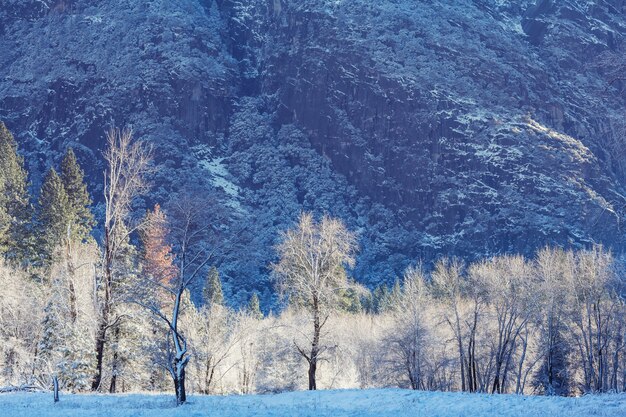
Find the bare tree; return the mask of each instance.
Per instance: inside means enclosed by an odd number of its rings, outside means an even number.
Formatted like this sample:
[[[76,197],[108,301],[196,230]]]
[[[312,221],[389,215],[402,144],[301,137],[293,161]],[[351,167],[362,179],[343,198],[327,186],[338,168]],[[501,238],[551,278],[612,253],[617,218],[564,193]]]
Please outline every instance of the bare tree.
[[[472,264],[469,269],[465,289],[465,297],[469,310],[465,315],[463,321],[467,332],[466,357],[467,370],[466,374],[467,382],[467,388],[469,392],[486,391],[484,380],[482,385],[479,373],[478,352],[479,347],[478,335],[480,323],[488,304],[486,289],[477,278],[475,273],[476,264]]]
[[[520,341],[522,342],[520,356],[521,363],[517,370],[522,369],[526,354],[527,345],[524,341],[523,335],[535,313],[538,303],[533,297],[536,293],[533,286],[534,276],[531,265],[521,256],[502,256],[480,263],[475,269],[475,275],[477,279],[486,290],[489,298],[489,302],[493,310],[497,338],[493,348],[494,372],[491,392],[496,393],[502,393],[506,391],[507,377],[513,366],[516,350]]]
[[[260,353],[254,337],[254,333],[265,330],[262,326],[262,319],[254,314],[254,311],[244,311],[239,314],[238,325],[236,332],[241,336],[233,339],[238,340],[240,349],[239,348],[240,359],[238,367],[238,380],[239,392],[245,394],[249,394],[253,392],[260,363]]]
[[[172,378],[176,395],[177,404],[180,405],[186,402],[186,368],[190,359],[190,348],[188,342],[188,337],[181,327],[181,314],[191,286],[199,275],[205,271],[207,265],[213,258],[215,247],[209,245],[214,230],[212,224],[208,221],[207,208],[211,203],[188,195],[184,195],[180,198],[172,200],[169,213],[170,237],[173,249],[176,272],[169,283],[157,280],[148,275],[142,275],[142,283],[147,284],[144,288],[157,288],[168,294],[172,298],[172,303],[164,303],[156,297],[140,298],[135,295],[134,302],[141,305],[147,309],[167,326],[171,345],[167,352],[167,359],[164,365]],[[171,307],[171,311],[165,311]]]
[[[42,323],[46,294],[46,290],[40,286],[25,273],[7,265],[0,259],[0,341],[0,385],[19,386],[32,386],[35,381],[34,377],[38,353],[38,345],[43,329]]]
[[[195,358],[196,380],[199,390],[204,394],[211,394],[216,384],[226,371],[220,374],[221,368],[229,357],[236,344],[237,339],[240,335],[235,333],[236,321],[237,317],[226,307],[216,303],[206,304],[193,316],[191,324],[193,328],[188,337],[193,343],[192,350]]]
[[[103,260],[102,265],[103,273],[97,285],[102,294],[97,301],[99,315],[95,349],[96,357],[96,369],[92,384],[92,390],[98,390],[101,384],[103,361],[108,331],[119,323],[121,316],[114,317],[113,307],[120,298],[116,291],[116,278],[114,272],[120,251],[124,248],[130,235],[137,230],[138,225],[131,225],[132,206],[135,199],[148,190],[148,184],[146,178],[149,172],[152,159],[152,153],[150,148],[140,141],[134,141],[132,130],[128,129],[121,130],[112,128],[107,133],[107,148],[104,154],[107,166],[104,176],[104,197],[105,203]]]
[[[539,324],[539,359],[542,363],[536,377],[536,386],[544,393],[548,395],[564,395],[569,393],[567,367],[569,347],[565,337],[567,322],[567,304],[572,302],[570,295],[574,289],[568,287],[568,277],[573,271],[574,254],[560,249],[546,247],[538,252],[535,262],[535,272],[539,280],[538,289],[542,312]]]
[[[597,246],[588,251],[581,251],[576,254],[576,268],[574,273],[569,276],[574,293],[571,315],[573,326],[573,334],[579,351],[581,367],[583,371],[583,380],[582,387],[584,392],[606,392],[616,385],[612,373],[618,374],[619,370],[619,362],[616,358],[624,347],[623,336],[623,324],[621,318],[623,314],[623,301],[618,297],[619,283],[614,271],[612,255],[604,250],[601,246]]]
[[[466,380],[467,359],[466,358],[462,325],[462,304],[466,285],[466,281],[463,275],[463,265],[458,259],[443,259],[436,263],[435,269],[432,274],[432,282],[434,295],[439,298],[448,309],[444,311],[444,319],[450,327],[454,334],[459,358],[461,386],[462,391],[466,391],[467,387]]]
[[[272,265],[278,291],[289,298],[290,303],[309,312],[313,323],[312,335],[308,352],[294,341],[298,351],[306,360],[309,366],[308,377],[310,390],[316,390],[316,374],[320,355],[327,349],[320,341],[321,332],[332,311],[336,308],[339,302],[340,290],[348,288],[348,284],[345,267],[354,265],[354,258],[357,247],[355,235],[346,229],[342,222],[325,215],[318,224],[310,213],[303,213],[300,217],[297,227],[283,233],[281,242],[277,247],[280,262]]]
[[[405,272],[401,294],[397,305],[390,314],[394,317],[395,326],[388,337],[390,352],[406,376],[412,389],[427,389],[429,376],[426,371],[428,358],[427,351],[428,335],[427,322],[427,307],[429,303],[429,291],[424,273],[420,268],[411,267]]]

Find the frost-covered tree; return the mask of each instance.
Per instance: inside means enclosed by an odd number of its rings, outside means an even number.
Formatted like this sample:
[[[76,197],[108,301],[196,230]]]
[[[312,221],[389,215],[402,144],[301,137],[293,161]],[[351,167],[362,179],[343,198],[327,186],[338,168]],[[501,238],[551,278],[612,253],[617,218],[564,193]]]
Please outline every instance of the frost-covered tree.
[[[544,248],[538,252],[535,262],[535,270],[539,280],[538,288],[541,302],[542,313],[539,325],[539,356],[541,361],[533,382],[539,392],[549,395],[569,395],[571,388],[571,384],[569,372],[569,360],[571,347],[566,337],[568,323],[567,306],[571,301],[572,288],[568,288],[568,275],[574,271],[574,254],[557,248]]]
[[[530,263],[523,256],[512,256],[506,255],[482,262],[475,270],[476,283],[484,287],[493,313],[493,324],[496,330],[494,334],[495,342],[492,352],[493,366],[493,375],[490,389],[492,393],[505,393],[508,385],[516,386],[515,392],[520,391],[522,380],[522,371],[528,352],[528,330],[539,311],[540,306],[537,288],[536,276]],[[515,366],[516,354],[519,364]]]
[[[122,316],[114,314],[113,307],[121,297],[120,291],[121,287],[116,284],[116,263],[120,263],[120,258],[124,258],[124,252],[128,247],[128,237],[140,227],[136,224],[131,224],[132,206],[135,199],[148,190],[148,184],[146,178],[150,168],[152,158],[150,149],[141,141],[134,141],[132,131],[128,130],[110,129],[107,133],[107,148],[104,154],[107,165],[104,177],[104,198],[105,202],[104,225],[104,237],[102,269],[102,275],[98,283],[99,291],[98,303],[99,307],[98,328],[95,347],[96,359],[96,369],[92,383],[92,389],[96,391],[100,388],[104,355],[109,331],[118,324]]]
[[[194,358],[193,365],[190,367],[193,373],[198,390],[204,394],[213,394],[218,392],[218,387],[227,373],[233,368],[228,362],[230,357],[236,353],[235,349],[239,338],[245,336],[237,331],[238,314],[217,303],[212,304],[205,304],[198,310],[192,309],[188,321],[189,331],[188,331],[191,348]]]
[[[206,208],[210,203],[201,199],[186,194],[173,200],[170,206],[168,226],[172,244],[176,273],[167,286],[148,278],[145,282],[147,287],[156,287],[169,293],[173,300],[169,309],[153,298],[135,296],[135,302],[145,308],[150,312],[167,327],[168,339],[171,344],[167,352],[166,367],[173,381],[177,404],[180,405],[186,402],[186,375],[191,353],[188,336],[181,317],[184,307],[184,301],[188,296],[190,288],[201,273],[206,270],[207,264],[213,259],[214,249],[208,245],[209,237],[215,230],[206,213]]]
[[[250,298],[247,308],[247,313],[252,317],[257,319],[261,319],[263,318],[263,314],[260,308],[260,303],[259,298],[256,292],[253,292],[252,296]]]
[[[262,320],[263,316],[259,309],[256,309],[251,305],[247,312],[239,313],[237,319],[237,326],[235,334],[239,336],[234,337],[239,347],[239,357],[237,363],[237,379],[239,392],[246,394],[254,393],[258,377],[258,372],[261,365],[260,359],[262,346],[258,342],[258,334],[264,330],[264,326]],[[251,300],[252,301],[256,293],[253,293]]]
[[[464,292],[465,310],[464,328],[466,343],[466,387],[469,392],[486,391],[485,381],[481,374],[480,368],[481,340],[479,339],[481,330],[482,322],[488,302],[486,290],[481,284],[477,276],[480,270],[480,263],[474,263],[468,269],[467,281]]]
[[[431,302],[426,277],[421,268],[411,267],[405,273],[402,288],[397,296],[397,304],[392,313],[395,324],[387,338],[391,359],[406,377],[410,387],[415,390],[420,389],[424,390],[430,388],[429,384],[428,363],[428,330],[427,326],[428,314],[428,307]]]
[[[612,254],[606,251],[600,246],[596,246],[589,250],[576,252],[575,269],[568,277],[568,284],[573,291],[571,309],[572,333],[573,339],[579,353],[579,361],[582,372],[582,380],[580,384],[583,392],[606,392],[617,388],[619,369],[624,366],[619,359],[625,348],[624,337],[624,301],[619,295],[624,293],[624,285],[618,278],[615,272]]]
[[[332,312],[337,309],[340,299],[340,291],[348,288],[348,282],[345,268],[353,266],[357,245],[355,235],[347,229],[340,220],[331,218],[325,215],[320,222],[316,222],[311,213],[302,213],[297,226],[284,232],[281,237],[281,242],[277,247],[279,262],[272,265],[277,290],[284,296],[288,297],[290,303],[295,307],[303,309],[310,314],[313,326],[310,336],[310,346],[306,348],[296,344],[296,348],[309,365],[308,376],[310,390],[317,389],[316,376],[320,356],[327,348],[321,341],[322,330]]]
[[[34,376],[37,347],[42,330],[41,326],[45,301],[45,289],[24,272],[11,266],[7,266],[4,261],[0,260],[0,386],[12,386],[33,385],[37,383]]]
[[[94,370],[95,360],[93,349],[96,327],[93,288],[95,269],[99,254],[94,244],[77,244],[72,251],[59,250],[60,254],[54,257],[55,261],[49,267],[49,277],[46,281],[44,298],[45,304],[41,325],[42,331],[37,347],[36,370],[35,374],[42,386],[49,387],[51,377],[57,376],[61,389],[76,391],[84,391],[89,389]]]
[[[457,259],[450,259],[444,258],[437,262],[435,269],[431,275],[433,288],[433,294],[442,302],[444,319],[454,334],[458,356],[458,360],[460,372],[461,387],[462,391],[466,391],[467,387],[466,371],[467,367],[464,337],[464,333],[462,327],[462,303],[466,286],[466,282],[463,273],[464,265]]]

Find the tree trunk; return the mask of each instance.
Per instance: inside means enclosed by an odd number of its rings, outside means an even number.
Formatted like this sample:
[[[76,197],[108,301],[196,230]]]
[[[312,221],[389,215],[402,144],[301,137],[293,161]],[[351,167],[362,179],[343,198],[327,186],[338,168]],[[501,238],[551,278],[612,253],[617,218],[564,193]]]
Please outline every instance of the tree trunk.
[[[468,365],[467,374],[468,384],[468,388],[470,392],[475,392],[478,390],[476,357],[475,354],[476,337],[479,307],[477,301],[474,308],[473,321],[471,330],[469,335],[468,346],[468,359],[467,357]]]
[[[468,387],[469,392],[475,392],[478,390],[477,383],[477,373],[475,355],[475,336],[474,332],[472,332],[468,341],[468,365],[467,374],[468,384],[467,389]]]
[[[76,293],[72,275],[70,275],[68,284],[69,288],[69,297],[70,317],[71,323],[75,323],[77,318],[77,304]]]
[[[499,348],[496,354],[495,365],[495,375],[493,384],[492,389],[492,394],[497,393],[501,393],[502,387],[501,378],[501,374],[502,368],[504,361],[504,348]]]
[[[320,339],[321,327],[319,313],[319,306],[317,298],[314,298],[314,335],[311,348],[311,354],[309,360],[309,369],[308,373],[309,383],[309,390],[317,390],[316,381],[317,364],[319,352],[319,343]]]
[[[114,373],[111,377],[110,385],[109,389],[109,393],[113,394],[116,393],[116,389],[117,375],[115,374]]]
[[[174,383],[176,398],[177,405],[183,405],[186,401],[185,376],[185,366],[182,361],[176,360],[175,368]]]
[[[55,374],[55,376],[53,376],[53,389],[54,401],[55,403],[59,401],[59,389],[58,378]]]
[[[466,390],[466,382],[465,359],[463,343],[461,328],[460,323],[460,318],[457,305],[457,301],[453,300],[454,305],[453,305],[455,317],[455,323],[453,329],[455,333],[457,341],[457,346],[459,355],[460,367],[461,389],[464,393]]]
[[[205,373],[204,377],[205,381],[204,394],[209,395],[215,371],[215,366],[212,362],[212,357],[207,359],[205,369]]]
[[[96,335],[96,344],[95,348],[96,354],[96,365],[95,374],[92,383],[92,391],[98,390],[100,386],[102,377],[103,358],[106,340],[106,333],[109,326],[110,310],[111,304],[112,266],[112,254],[110,246],[110,240],[109,231],[105,229],[105,253],[104,286],[104,297],[101,314]]]
[[[548,318],[548,342],[546,371],[547,381],[547,387],[545,388],[547,395],[555,395],[554,384],[554,361],[556,341],[556,330],[554,326],[554,321],[552,311]]]
[[[66,245],[66,255],[67,273],[69,296],[70,318],[72,323],[75,323],[77,318],[77,300],[75,287],[74,283],[75,273],[75,268],[72,259],[72,248],[71,244],[69,240],[69,230],[68,232],[68,241]]]
[[[105,344],[106,322],[102,318],[99,323],[99,327],[97,332],[96,341],[96,364],[95,373],[94,377],[92,381],[92,391],[97,391],[100,387],[102,376],[102,372],[104,349]]]
[[[112,360],[111,369],[111,378],[109,390],[109,393],[117,393],[117,378],[119,371],[118,367],[119,365],[119,354],[116,348],[114,348],[113,356]],[[113,333],[113,346],[117,346],[119,341],[120,333],[120,327],[116,326]]]
[[[518,371],[516,385],[516,394],[523,394],[522,376],[523,372],[523,367],[526,356],[528,344],[528,329],[526,329],[526,334],[522,341],[522,352],[521,357],[518,364]]]
[[[308,377],[309,381],[309,390],[315,390],[317,389],[316,384],[316,377],[317,365],[316,361],[311,361],[309,365]]]

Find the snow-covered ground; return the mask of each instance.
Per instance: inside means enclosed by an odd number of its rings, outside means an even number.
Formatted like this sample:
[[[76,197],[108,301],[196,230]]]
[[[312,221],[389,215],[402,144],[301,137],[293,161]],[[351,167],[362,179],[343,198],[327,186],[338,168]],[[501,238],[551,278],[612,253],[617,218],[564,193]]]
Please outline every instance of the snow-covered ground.
[[[285,417],[308,416],[323,417],[352,416],[356,417],[377,416],[411,416],[438,417],[469,416],[473,417],[490,416],[516,417],[521,416],[578,417],[601,416],[626,416],[626,395],[606,395],[571,398],[424,392],[386,389],[382,390],[361,390],[298,392],[258,396],[191,396],[187,405],[176,408],[172,395],[149,395],[143,394],[121,395],[63,395],[59,403],[53,404],[51,394],[25,393],[0,394],[0,415],[8,417],[46,417],[101,416],[112,417],[131,416],[135,417],[154,416],[213,416],[228,417],[259,416]]]

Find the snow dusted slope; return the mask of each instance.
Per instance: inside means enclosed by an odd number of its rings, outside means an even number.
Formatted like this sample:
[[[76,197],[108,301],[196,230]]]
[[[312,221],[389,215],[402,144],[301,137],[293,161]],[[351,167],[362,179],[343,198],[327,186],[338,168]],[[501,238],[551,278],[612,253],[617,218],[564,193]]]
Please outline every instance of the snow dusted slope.
[[[0,116],[14,132],[26,154],[34,185],[67,146],[75,146],[81,162],[87,164],[95,196],[101,183],[103,130],[107,124],[133,125],[137,134],[154,144],[162,168],[147,204],[168,199],[172,191],[192,183],[220,195],[220,201],[247,228],[220,267],[228,298],[235,304],[247,301],[250,290],[259,290],[265,307],[271,298],[267,267],[278,232],[292,225],[300,210],[327,211],[360,232],[361,253],[354,276],[370,286],[393,279],[418,258],[430,262],[445,254],[471,259],[509,251],[530,254],[548,243],[582,248],[598,241],[621,253],[626,247],[623,230],[626,202],[625,130],[626,91],[622,82],[610,83],[624,54],[626,27],[624,0],[430,0],[3,0],[0,11]]]
[[[348,390],[336,391],[300,392],[261,396],[192,397],[187,405],[176,409],[173,396],[157,395],[64,395],[59,404],[53,404],[51,394],[0,394],[0,409],[3,416],[18,417],[53,417],[63,416],[88,417],[105,416],[109,417],[194,416],[242,417],[247,416],[301,417],[378,416],[471,417],[496,416],[517,417],[528,416],[538,417],[542,416],[557,417],[626,416],[626,395],[589,396],[580,398],[542,397],[528,397],[509,395],[483,395],[479,394],[420,392],[401,390]]]

